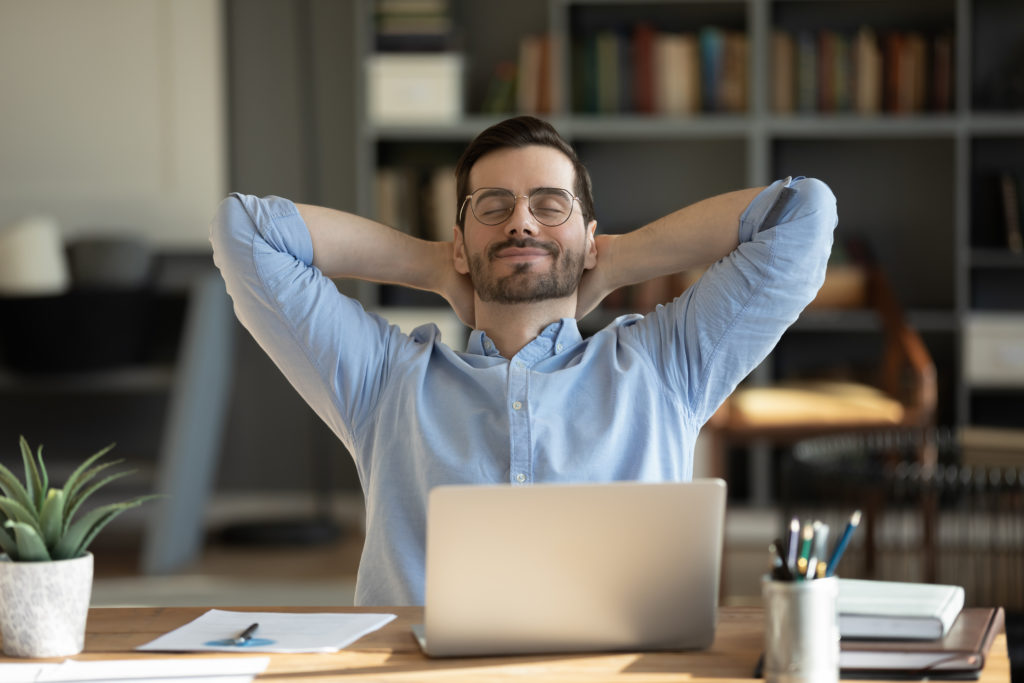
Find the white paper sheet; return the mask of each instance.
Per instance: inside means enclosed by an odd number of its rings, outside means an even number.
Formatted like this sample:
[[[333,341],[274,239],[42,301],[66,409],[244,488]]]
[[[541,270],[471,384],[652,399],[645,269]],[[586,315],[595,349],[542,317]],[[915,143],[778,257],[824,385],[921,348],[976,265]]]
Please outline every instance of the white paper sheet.
[[[145,681],[158,681],[162,683],[251,683],[257,675],[265,671],[270,661],[269,657],[233,657],[227,658],[193,659],[150,659],[95,661],[78,661],[69,659],[59,663],[0,663],[0,681],[7,683],[73,683],[91,681],[108,681],[120,683],[133,683]]]
[[[146,651],[207,651],[295,653],[335,652],[349,645],[365,635],[379,629],[396,618],[393,614],[350,613],[302,613],[236,612],[212,609],[185,625],[137,648]],[[234,645],[229,641],[253,623],[258,623],[259,627],[251,641],[243,645]]]

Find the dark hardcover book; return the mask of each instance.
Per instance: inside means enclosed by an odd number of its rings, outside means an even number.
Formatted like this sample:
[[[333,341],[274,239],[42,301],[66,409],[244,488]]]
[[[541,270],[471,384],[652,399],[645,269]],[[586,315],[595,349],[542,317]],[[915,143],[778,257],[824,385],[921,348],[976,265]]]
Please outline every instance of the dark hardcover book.
[[[648,23],[640,23],[634,29],[631,43],[632,57],[632,111],[643,114],[651,114],[655,112],[654,85],[654,48],[656,32],[653,26]]]
[[[1000,193],[1002,204],[1007,247],[1014,253],[1024,252],[1024,237],[1022,233],[1021,222],[1022,206],[1020,200],[1020,191],[1016,175],[1011,173],[1002,173],[1000,177]]]
[[[994,639],[1004,629],[1004,610],[1000,608],[964,608],[944,638],[932,640],[841,640],[840,667],[844,675],[884,675],[892,677],[962,677],[980,672],[984,666],[986,657]]]

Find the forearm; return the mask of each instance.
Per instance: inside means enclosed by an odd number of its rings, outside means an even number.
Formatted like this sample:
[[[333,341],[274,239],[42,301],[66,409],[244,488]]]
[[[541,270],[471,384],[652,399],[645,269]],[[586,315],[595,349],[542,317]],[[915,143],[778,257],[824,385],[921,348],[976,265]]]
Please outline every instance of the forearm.
[[[729,254],[738,246],[740,217],[749,204],[764,188],[759,187],[725,193],[698,202],[678,210],[630,233],[611,237],[607,278],[612,287],[623,286],[713,263]],[[598,258],[603,260],[607,254],[601,253]]]
[[[451,245],[447,243],[431,242],[415,238],[376,222],[353,214],[317,206],[296,204],[309,231],[313,246],[313,265],[332,278],[346,277],[395,284],[438,292],[442,286],[439,277],[444,271],[439,266],[451,260]]]

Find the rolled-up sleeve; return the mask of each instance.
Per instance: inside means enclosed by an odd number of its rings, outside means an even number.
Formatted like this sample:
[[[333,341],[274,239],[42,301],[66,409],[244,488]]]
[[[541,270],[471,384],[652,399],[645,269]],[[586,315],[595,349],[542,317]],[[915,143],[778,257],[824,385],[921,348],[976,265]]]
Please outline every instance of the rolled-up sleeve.
[[[661,308],[639,324],[671,389],[680,396],[683,406],[695,423],[703,424],[736,387],[772,350],[783,334],[815,296],[822,285],[838,219],[835,196],[823,181],[803,177],[776,181],[757,196],[740,216],[738,248],[710,268],[698,282],[670,304]]]
[[[214,261],[221,272],[239,320],[307,402],[351,450],[353,443],[353,430],[363,419],[376,397],[387,369],[385,350],[390,336],[387,323],[377,316],[367,314],[359,303],[339,293],[335,284],[313,265],[313,248],[309,232],[296,206],[286,199],[235,194],[223,200],[210,227]]]

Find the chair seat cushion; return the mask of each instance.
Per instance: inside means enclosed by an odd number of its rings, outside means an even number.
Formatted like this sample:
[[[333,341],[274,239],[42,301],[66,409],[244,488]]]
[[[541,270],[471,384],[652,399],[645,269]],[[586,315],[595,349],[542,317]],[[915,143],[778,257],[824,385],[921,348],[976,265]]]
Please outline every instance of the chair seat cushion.
[[[729,425],[734,429],[782,428],[805,426],[851,427],[899,425],[904,416],[904,406],[875,387],[858,383],[827,381],[807,381],[787,383],[768,387],[740,388],[729,399]]]

